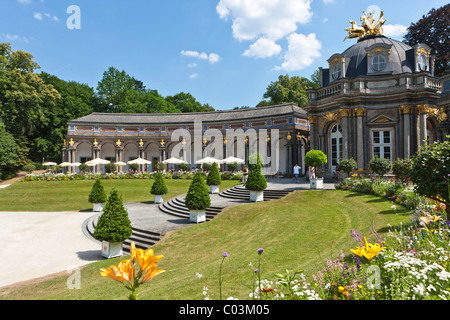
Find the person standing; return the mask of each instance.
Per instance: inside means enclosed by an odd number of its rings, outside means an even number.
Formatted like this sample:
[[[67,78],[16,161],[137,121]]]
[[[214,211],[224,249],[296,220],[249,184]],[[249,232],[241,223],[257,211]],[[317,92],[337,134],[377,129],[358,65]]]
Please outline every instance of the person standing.
[[[248,169],[246,165],[244,165],[243,168],[243,173],[242,180],[244,187],[247,180],[248,174]]]
[[[296,180],[297,184],[299,181],[299,176],[301,167],[296,164],[293,169],[294,176]]]

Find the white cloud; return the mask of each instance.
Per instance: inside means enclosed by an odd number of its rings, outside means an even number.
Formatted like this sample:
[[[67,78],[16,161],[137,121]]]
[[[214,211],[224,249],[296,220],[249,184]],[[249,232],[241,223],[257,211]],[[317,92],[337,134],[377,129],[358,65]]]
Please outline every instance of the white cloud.
[[[399,24],[389,24],[383,26],[383,34],[388,37],[396,38],[400,38],[405,34],[407,33],[407,27],[403,25]]]
[[[198,58],[203,60],[207,60],[212,64],[216,63],[220,60],[220,56],[218,54],[214,53],[212,53],[208,54],[204,52],[192,51],[188,51],[182,50],[181,53],[182,55],[187,56]]]
[[[336,2],[336,0],[323,0],[323,3],[326,4],[331,4]]]
[[[277,44],[272,40],[264,38],[260,38],[247,49],[243,54],[245,56],[260,58],[266,58],[271,57],[280,53],[282,49],[280,45]]]
[[[278,40],[297,30],[297,24],[305,24],[310,22],[312,16],[311,5],[311,0],[221,0],[216,7],[217,12],[221,18],[226,20],[231,19],[232,23],[233,36],[240,41],[245,40],[251,40],[262,37],[273,40]]]
[[[288,51],[284,55],[284,62],[279,66],[275,67],[275,70],[293,71],[297,71],[305,68],[309,66],[313,63],[315,58],[319,58],[321,56],[320,51],[322,47],[320,41],[316,39],[316,35],[312,33],[307,36],[301,34],[293,33],[287,37],[288,43]]]
[[[43,14],[39,13],[40,12],[35,12],[34,14],[34,18],[41,21],[43,20]]]
[[[17,2],[19,2],[21,4],[29,4],[33,1],[31,0],[17,0]]]
[[[193,68],[197,67],[197,63],[192,63],[188,64],[188,66],[189,68]]]
[[[188,77],[191,79],[197,78],[198,76],[198,74],[194,74],[196,73],[192,74]]]

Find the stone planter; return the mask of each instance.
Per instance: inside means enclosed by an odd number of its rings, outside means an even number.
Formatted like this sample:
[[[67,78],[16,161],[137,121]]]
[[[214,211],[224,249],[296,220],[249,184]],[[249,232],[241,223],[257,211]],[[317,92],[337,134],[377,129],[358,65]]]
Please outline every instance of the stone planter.
[[[210,188],[210,192],[208,193],[212,194],[216,194],[219,193],[219,186],[217,185],[211,185]]]
[[[259,202],[264,201],[264,191],[250,191],[250,201],[255,202]]]
[[[313,189],[323,189],[323,178],[311,178],[310,181],[310,188]]]
[[[157,204],[163,203],[163,195],[155,195],[154,198],[154,203]]]
[[[93,211],[95,212],[99,212],[103,211],[103,203],[94,203],[93,206]]]
[[[197,223],[201,223],[206,221],[206,210],[190,210],[190,222]]]
[[[122,244],[122,242],[114,242],[102,241],[102,256],[109,259],[110,258],[118,257],[123,255]]]

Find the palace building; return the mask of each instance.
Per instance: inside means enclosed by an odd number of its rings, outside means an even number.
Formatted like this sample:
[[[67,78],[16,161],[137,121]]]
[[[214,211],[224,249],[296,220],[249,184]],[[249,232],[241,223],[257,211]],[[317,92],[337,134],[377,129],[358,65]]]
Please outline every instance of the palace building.
[[[361,27],[352,20],[346,39],[357,39],[356,43],[342,53],[337,53],[328,58],[328,68],[320,68],[321,88],[308,91],[308,103],[301,108],[294,104],[287,104],[238,110],[174,114],[108,114],[96,113],[70,121],[63,153],[63,161],[82,163],[94,158],[101,158],[115,162],[125,162],[139,157],[151,161],[148,169],[153,171],[156,162],[172,157],[182,158],[195,167],[195,145],[191,140],[184,149],[192,152],[172,154],[173,149],[182,140],[170,141],[174,131],[183,130],[193,136],[200,134],[202,155],[215,156],[208,151],[213,139],[205,134],[212,129],[221,133],[224,139],[222,157],[235,156],[241,151],[246,161],[254,144],[267,143],[267,153],[275,146],[278,151],[277,174],[290,176],[294,165],[299,164],[305,174],[304,157],[306,152],[313,149],[322,150],[328,157],[328,165],[321,170],[332,174],[341,159],[353,158],[357,161],[359,170],[367,170],[371,159],[376,156],[392,160],[412,157],[424,144],[444,139],[450,132],[449,118],[450,114],[450,75],[439,79],[434,76],[434,56],[431,48],[424,44],[413,46],[382,36],[383,13],[376,22],[372,14],[363,13]],[[252,129],[264,134],[257,135],[257,141],[246,138],[243,146],[227,147],[226,134],[227,130],[241,130],[246,135]],[[201,120],[201,128],[194,127]],[[277,130],[277,137],[272,135],[273,130]]]
[[[448,100],[445,105],[441,92],[441,81],[434,76],[434,56],[430,47],[425,44],[419,44],[412,47],[407,44],[382,36],[383,11],[378,21],[373,20],[372,14],[368,16],[363,11],[362,26],[358,27],[355,22],[351,21],[352,27],[347,29],[350,38],[358,38],[357,42],[342,53],[333,54],[328,60],[328,68],[320,68],[321,84],[320,89],[308,91],[308,104],[303,107],[307,110],[310,127],[310,149],[319,149],[328,155],[328,172],[333,172],[341,159],[352,158],[357,161],[359,169],[368,170],[368,164],[373,157],[388,158],[392,161],[398,158],[410,158],[426,143],[442,140],[449,134],[448,119],[449,115]]]

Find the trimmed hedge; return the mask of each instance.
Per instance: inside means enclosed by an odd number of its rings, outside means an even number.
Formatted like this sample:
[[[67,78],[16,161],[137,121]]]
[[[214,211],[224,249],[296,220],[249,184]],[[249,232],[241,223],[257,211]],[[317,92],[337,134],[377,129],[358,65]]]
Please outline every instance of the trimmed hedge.
[[[155,180],[151,188],[150,193],[154,195],[163,195],[168,193],[168,189],[164,181],[162,174],[159,171],[154,177]]]
[[[89,195],[88,200],[91,203],[105,203],[107,200],[106,194],[101,180],[97,178],[93,186]]]
[[[94,234],[94,238],[100,241],[121,242],[129,238],[132,234],[131,223],[129,219],[127,210],[124,208],[121,196],[115,188],[113,188],[107,201],[103,214],[99,218],[98,223],[95,228]]]
[[[207,177],[206,183],[210,186],[215,185],[220,185],[221,181],[221,177],[217,164],[214,162],[212,165],[211,169],[208,174]]]
[[[195,174],[191,183],[188,191],[185,198],[185,205],[188,209],[193,210],[205,210],[210,207],[211,203],[210,197],[209,195],[209,191],[202,174],[199,170]]]
[[[256,163],[250,163],[249,166],[249,173],[245,186],[246,189],[252,191],[262,191],[267,188],[267,182],[264,175],[262,173],[262,165],[260,159],[260,155],[256,154]],[[254,155],[252,155],[248,158],[253,159]]]

